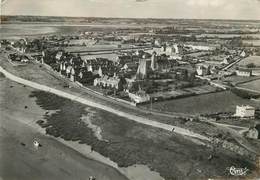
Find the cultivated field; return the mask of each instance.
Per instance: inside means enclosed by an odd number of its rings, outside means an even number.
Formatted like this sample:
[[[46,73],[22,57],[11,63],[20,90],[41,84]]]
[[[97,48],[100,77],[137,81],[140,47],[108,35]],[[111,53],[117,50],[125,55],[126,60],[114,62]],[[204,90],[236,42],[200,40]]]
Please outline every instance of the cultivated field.
[[[231,92],[229,91],[223,91],[225,92],[220,92],[202,95],[184,98],[176,99],[168,101],[160,102],[153,103],[152,108],[160,111],[177,112],[184,113],[201,114],[205,114],[219,112],[235,112],[235,109],[236,105],[241,105],[245,104],[252,105],[259,107],[260,105],[251,101],[247,99],[243,99],[237,96]],[[150,104],[146,105],[143,105],[143,107],[150,108]]]
[[[259,91],[260,93],[260,79],[246,83],[240,84],[239,87],[241,87],[249,89],[256,91]]]
[[[260,67],[260,56],[250,56],[244,59],[237,64],[240,66],[246,66],[251,63],[252,63],[258,67]]]

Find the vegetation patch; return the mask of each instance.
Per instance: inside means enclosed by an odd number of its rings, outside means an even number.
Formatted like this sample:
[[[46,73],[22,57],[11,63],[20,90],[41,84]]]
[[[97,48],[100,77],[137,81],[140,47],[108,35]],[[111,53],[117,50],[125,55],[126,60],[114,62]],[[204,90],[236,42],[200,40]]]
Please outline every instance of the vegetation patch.
[[[152,170],[159,172],[161,176],[168,180],[175,179],[183,179],[188,176],[191,179],[202,177],[218,175],[227,175],[226,167],[234,165],[238,167],[245,167],[252,168],[252,164],[236,155],[221,149],[214,150],[196,144],[179,135],[174,134],[155,128],[136,123],[132,121],[128,121],[116,115],[102,110],[91,108],[86,109],[86,106],[45,92],[35,91],[29,97],[36,97],[37,104],[48,111],[55,110],[55,113],[50,114],[48,113],[44,115],[44,120],[37,122],[40,126],[46,128],[46,133],[56,137],[60,137],[66,140],[78,141],[80,143],[89,145],[96,151],[115,162],[121,167],[126,167],[138,164],[142,164],[146,165]],[[82,121],[82,116],[87,115],[91,110],[95,111],[92,123],[102,128],[102,136],[108,141],[103,141],[98,139],[92,130],[87,124]],[[215,156],[211,156],[213,152]]]
[[[238,96],[246,99],[257,98],[259,98],[260,96],[260,94],[258,93],[256,93],[248,91],[235,88],[232,88],[232,92]]]
[[[5,75],[4,74],[0,72],[0,78],[5,78]]]

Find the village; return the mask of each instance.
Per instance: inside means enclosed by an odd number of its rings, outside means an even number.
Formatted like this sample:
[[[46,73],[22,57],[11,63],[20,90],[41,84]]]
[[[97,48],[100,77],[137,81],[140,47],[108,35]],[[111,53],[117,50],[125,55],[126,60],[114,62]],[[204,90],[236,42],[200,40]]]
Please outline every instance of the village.
[[[233,39],[229,41],[220,39],[219,45],[202,42],[194,36],[186,37],[188,41],[183,42],[163,40],[163,38],[154,38],[155,35],[147,34],[143,37],[115,31],[105,34],[102,32],[80,32],[72,36],[45,36],[40,39],[33,39],[25,38],[15,41],[1,40],[1,47],[16,52],[8,54],[10,61],[16,63],[25,64],[34,61],[45,66],[54,71],[59,75],[85,87],[96,93],[106,96],[121,102],[135,106],[142,104],[149,104],[151,110],[153,103],[219,92],[229,90],[246,98],[258,98],[260,93],[252,91],[242,91],[238,84],[253,80],[257,80],[260,75],[260,67],[258,63],[260,56],[257,56],[257,49],[251,49],[240,47],[233,47],[238,41]],[[210,117],[215,119],[240,118],[255,118],[255,111],[258,111],[258,107],[253,107],[247,104],[237,105],[236,110],[227,116],[220,111],[217,116],[208,114],[202,116]],[[248,136],[258,140],[259,132],[254,128],[257,123],[250,126],[251,130]]]
[[[259,46],[251,43],[260,39],[258,24],[254,22],[250,24],[245,21],[180,20],[85,18],[29,17],[15,17],[15,22],[22,21],[16,33],[12,33],[17,25],[5,24],[4,28],[11,29],[0,40],[0,79],[2,94],[2,121],[7,132],[14,131],[15,144],[7,139],[6,152],[11,146],[18,150],[16,159],[22,159],[18,154],[28,150],[26,163],[31,164],[53,161],[62,164],[63,169],[70,172],[79,167],[85,170],[75,176],[104,178],[99,171],[88,173],[87,169],[92,163],[81,164],[85,158],[103,163],[121,173],[131,180],[141,180],[140,171],[152,180],[182,179],[187,176],[191,179],[222,176],[230,177],[229,167],[248,167],[251,176],[257,174],[260,144],[260,51]],[[16,128],[22,130],[30,129],[27,136],[16,134]],[[40,24],[31,24],[26,21],[35,19]],[[68,176],[62,171],[56,170],[63,176]],[[50,18],[53,23],[45,24]],[[3,135],[8,138],[8,134],[3,131]],[[7,161],[12,156],[5,156]],[[23,27],[24,34],[19,33]],[[51,164],[49,170],[55,169]],[[66,24],[55,24],[60,21]],[[108,172],[101,170],[103,174]]]
[[[133,103],[133,104],[148,103],[151,101],[162,101],[164,100],[210,93],[227,89],[228,87],[225,82],[226,77],[240,76],[245,77],[256,76],[260,75],[260,70],[252,63],[241,66],[236,65],[243,59],[254,57],[254,51],[250,51],[242,48],[230,48],[219,45],[198,42],[192,43],[183,43],[163,41],[159,38],[155,39],[150,36],[144,38],[128,36],[118,36],[117,32],[99,37],[103,34],[86,32],[79,35],[70,37],[59,37],[55,36],[45,37],[41,39],[23,39],[13,42],[2,40],[1,44],[10,48],[9,45],[20,53],[33,57],[39,62],[47,65],[72,81],[81,83],[82,85],[86,86],[106,95],[110,95]],[[14,61],[27,62],[24,55],[14,53],[9,56]],[[90,42],[90,46],[85,44]]]

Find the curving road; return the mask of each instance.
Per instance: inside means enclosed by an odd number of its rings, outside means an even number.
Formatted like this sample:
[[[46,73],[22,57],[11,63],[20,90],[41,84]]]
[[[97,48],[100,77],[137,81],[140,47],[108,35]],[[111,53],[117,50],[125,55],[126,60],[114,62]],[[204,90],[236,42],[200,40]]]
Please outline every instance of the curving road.
[[[4,69],[0,66],[0,72],[2,72],[7,78],[11,80],[31,87],[42,91],[49,92],[56,95],[81,103],[86,105],[104,110],[115,114],[119,116],[124,117],[130,120],[132,120],[139,123],[158,128],[173,132],[184,135],[197,138],[202,140],[206,140],[209,141],[209,140],[210,139],[205,136],[192,132],[189,130],[175,126],[154,121],[148,119],[144,117],[142,117],[121,111],[101,104],[91,101],[88,100],[84,98],[73,95],[72,94],[43,85],[18,77],[10,73]]]

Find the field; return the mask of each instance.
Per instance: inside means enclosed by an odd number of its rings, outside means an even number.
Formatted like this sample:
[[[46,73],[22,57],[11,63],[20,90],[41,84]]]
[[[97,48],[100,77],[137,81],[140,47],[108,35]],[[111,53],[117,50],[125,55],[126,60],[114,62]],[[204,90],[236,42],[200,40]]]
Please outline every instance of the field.
[[[226,38],[241,37],[247,37],[247,36],[256,38],[260,38],[260,34],[202,34],[197,36],[198,37],[213,37]]]
[[[118,55],[114,53],[104,54],[92,54],[91,52],[91,55],[86,55],[88,54],[81,55],[81,58],[84,59],[89,59],[102,58],[106,58],[112,61],[115,61],[118,56]]]
[[[29,37],[42,35],[47,34],[51,34],[57,32],[58,29],[54,27],[44,26],[39,26],[31,24],[24,25],[22,24],[18,24],[4,25],[2,24],[0,29],[0,33],[1,33],[0,39],[18,39],[27,36]]]
[[[252,44],[254,46],[260,46],[260,40],[243,40],[243,44]]]
[[[223,91],[225,92],[220,92],[202,95],[184,98],[161,102],[157,102],[152,105],[152,108],[160,111],[177,112],[184,113],[201,114],[205,114],[219,112],[235,112],[235,109],[236,105],[241,105],[245,104],[252,105],[258,107],[260,106],[260,105],[253,102],[247,99],[243,99],[237,96],[231,92],[229,91]],[[150,108],[150,104],[148,105],[143,105],[143,107],[148,108]]]
[[[224,81],[227,82],[229,82],[233,84],[241,84],[246,82],[251,81],[255,79],[259,79],[259,77],[254,76],[248,77],[238,76],[234,75],[236,76],[231,76],[225,77]],[[216,82],[218,82],[217,80]]]
[[[248,57],[244,59],[237,64],[240,66],[245,66],[251,63],[255,64],[257,67],[260,67],[260,56],[251,56],[249,57]]]
[[[256,91],[259,91],[260,93],[260,79],[246,83],[240,84],[239,87],[241,87],[249,89]]]

